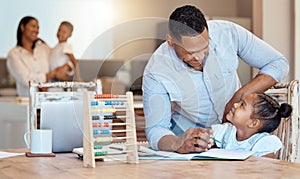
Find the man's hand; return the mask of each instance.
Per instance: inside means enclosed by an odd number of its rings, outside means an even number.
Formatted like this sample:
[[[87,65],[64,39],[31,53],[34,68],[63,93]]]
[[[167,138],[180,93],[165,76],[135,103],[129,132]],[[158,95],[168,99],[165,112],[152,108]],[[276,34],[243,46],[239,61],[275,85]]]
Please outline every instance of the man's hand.
[[[224,108],[224,113],[223,117],[222,122],[225,122],[226,120],[226,115],[230,110],[233,106],[234,103],[238,102],[243,99],[243,97],[247,96],[249,94],[259,92],[264,92],[276,84],[276,80],[272,77],[268,75],[264,74],[257,74],[256,77],[246,84],[235,93],[234,95],[226,105],[225,110]]]
[[[179,147],[176,151],[176,152],[181,153],[200,152],[206,151],[208,149],[213,145],[213,141],[211,138],[212,134],[212,130],[201,128],[192,128],[190,129],[189,129],[184,133],[182,137],[180,137],[179,143]]]

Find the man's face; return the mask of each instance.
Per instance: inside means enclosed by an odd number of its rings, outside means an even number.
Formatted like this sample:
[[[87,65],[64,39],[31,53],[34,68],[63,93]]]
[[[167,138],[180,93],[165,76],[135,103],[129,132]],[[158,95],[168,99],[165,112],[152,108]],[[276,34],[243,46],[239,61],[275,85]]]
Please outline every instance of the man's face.
[[[184,61],[187,65],[195,69],[195,70],[199,70],[202,71],[203,69],[203,62],[205,58],[209,51],[209,36],[206,28],[202,33],[196,36],[182,36],[182,41],[179,45],[179,43],[174,43],[173,41],[173,47],[178,57]]]

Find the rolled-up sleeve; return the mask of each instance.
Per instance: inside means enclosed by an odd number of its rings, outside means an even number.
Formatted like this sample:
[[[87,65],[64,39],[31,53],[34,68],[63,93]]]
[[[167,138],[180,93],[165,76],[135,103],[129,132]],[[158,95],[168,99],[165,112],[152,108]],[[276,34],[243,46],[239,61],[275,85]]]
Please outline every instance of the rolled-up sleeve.
[[[151,147],[156,150],[158,150],[158,143],[161,138],[166,135],[175,135],[170,129],[171,111],[171,105],[168,93],[165,89],[162,84],[155,80],[152,74],[144,74],[143,81],[143,93],[144,107],[144,111],[146,123],[146,135]]]
[[[238,51],[238,55],[247,63],[253,67],[259,68],[259,74],[265,74],[269,75],[274,78],[278,83],[288,74],[289,70],[289,64],[286,58],[278,51],[262,40],[257,37],[247,30],[240,26],[235,24],[233,29],[234,29],[233,33],[235,37],[236,42]]]

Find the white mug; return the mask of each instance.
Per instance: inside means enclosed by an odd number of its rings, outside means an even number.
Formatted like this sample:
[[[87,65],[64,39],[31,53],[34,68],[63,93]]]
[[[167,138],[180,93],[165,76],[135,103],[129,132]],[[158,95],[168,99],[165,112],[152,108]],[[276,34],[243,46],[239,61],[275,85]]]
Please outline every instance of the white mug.
[[[24,136],[24,140],[28,148],[30,148],[30,152],[33,154],[48,154],[52,153],[52,130],[50,129],[35,129],[37,130],[32,130],[25,133]],[[30,135],[30,142],[29,144],[27,140],[29,133]]]

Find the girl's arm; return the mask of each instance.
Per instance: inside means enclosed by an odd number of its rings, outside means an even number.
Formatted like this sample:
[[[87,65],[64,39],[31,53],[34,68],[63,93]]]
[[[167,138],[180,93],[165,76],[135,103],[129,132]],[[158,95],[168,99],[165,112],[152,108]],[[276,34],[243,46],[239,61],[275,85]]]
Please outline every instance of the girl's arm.
[[[275,158],[275,154],[274,153],[271,153],[267,154],[261,157],[274,158]]]

